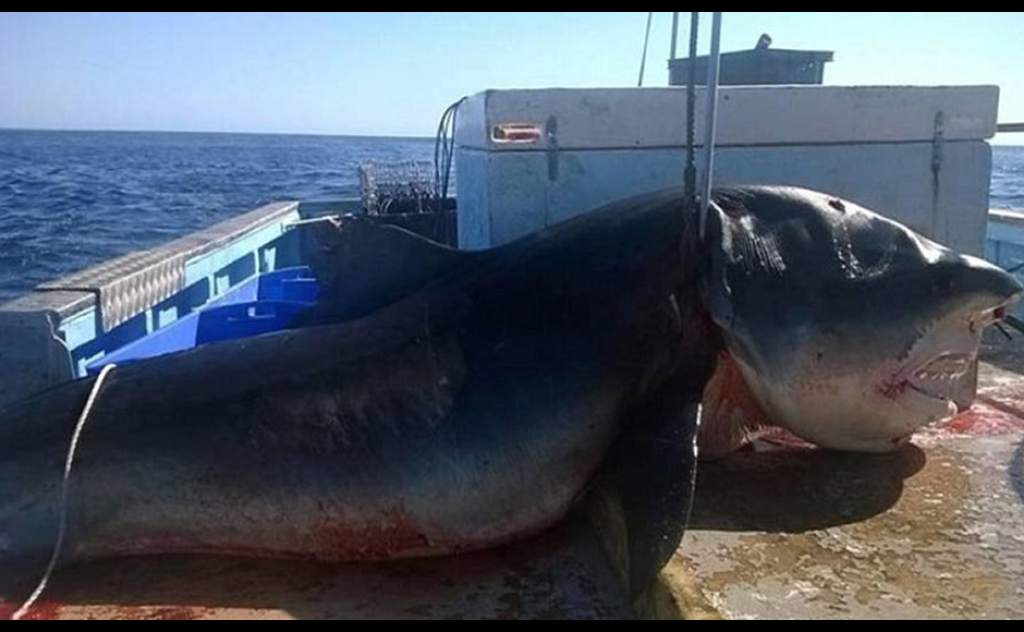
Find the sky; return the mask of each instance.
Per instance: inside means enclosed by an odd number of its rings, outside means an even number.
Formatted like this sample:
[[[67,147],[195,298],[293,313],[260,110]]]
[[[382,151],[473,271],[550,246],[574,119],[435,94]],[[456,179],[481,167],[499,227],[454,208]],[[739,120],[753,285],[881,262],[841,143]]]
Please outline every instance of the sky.
[[[527,13],[505,14],[426,13],[250,14],[213,13],[55,14],[0,13],[0,127],[14,128],[255,132],[414,136],[432,136],[444,107],[460,97],[486,89],[535,87],[603,87],[636,85],[647,13]],[[835,60],[825,66],[826,85],[921,85],[992,84],[1000,86],[1000,122],[1024,122],[1024,13],[726,13],[723,18],[722,51],[751,49],[762,32],[770,33],[775,48],[835,50]],[[666,86],[671,13],[654,14],[644,85]],[[699,51],[708,50],[710,14],[703,14]],[[1024,145],[1024,134],[1001,134],[995,143]],[[681,15],[679,51],[686,51],[688,14]]]

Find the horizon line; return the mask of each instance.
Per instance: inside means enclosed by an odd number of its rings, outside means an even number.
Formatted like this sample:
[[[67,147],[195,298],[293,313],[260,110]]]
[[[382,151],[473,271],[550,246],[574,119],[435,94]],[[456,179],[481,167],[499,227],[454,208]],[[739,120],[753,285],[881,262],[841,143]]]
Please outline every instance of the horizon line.
[[[118,129],[76,128],[19,127],[9,127],[0,125],[0,132],[8,131],[21,132],[70,132],[87,133],[186,134],[254,135],[287,136],[334,137],[345,138],[369,138],[415,140],[435,140],[433,135],[368,134],[307,132],[288,132],[201,130]],[[997,137],[1010,135],[1013,133],[1003,132],[983,140],[993,147],[1024,147],[1024,143],[1006,143],[997,141]]]
[[[431,135],[370,134],[307,132],[284,132],[204,130],[116,129],[84,128],[17,127],[11,127],[0,125],[0,131],[53,132],[117,133],[151,133],[174,134],[213,134],[236,135],[270,135],[293,136],[316,136],[366,138],[414,139],[417,140],[431,140],[435,137]]]

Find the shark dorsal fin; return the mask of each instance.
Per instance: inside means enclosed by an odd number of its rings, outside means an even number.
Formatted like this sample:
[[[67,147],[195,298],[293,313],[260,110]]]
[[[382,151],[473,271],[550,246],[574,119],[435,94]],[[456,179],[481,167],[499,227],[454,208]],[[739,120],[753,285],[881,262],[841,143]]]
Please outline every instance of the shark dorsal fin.
[[[340,322],[360,317],[412,294],[464,267],[474,259],[473,253],[458,250],[433,241],[397,226],[385,225],[359,216],[346,216],[341,218],[306,225],[302,236],[309,264],[319,280],[321,291],[318,304],[299,315],[293,326],[308,326]]]

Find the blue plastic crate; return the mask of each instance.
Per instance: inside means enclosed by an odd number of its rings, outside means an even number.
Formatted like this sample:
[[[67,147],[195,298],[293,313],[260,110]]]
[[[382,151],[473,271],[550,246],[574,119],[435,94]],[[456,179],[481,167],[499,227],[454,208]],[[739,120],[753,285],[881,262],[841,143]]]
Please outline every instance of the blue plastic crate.
[[[145,337],[132,342],[88,364],[85,372],[95,375],[105,365],[111,363],[122,364],[190,349],[206,343],[243,338],[286,329],[298,313],[315,303],[319,295],[319,285],[309,268],[305,266],[285,269],[257,276],[241,284],[194,312],[185,316]]]
[[[319,285],[309,266],[301,266],[287,268],[256,276],[238,285],[225,294],[210,301],[203,309],[229,304],[257,301],[294,301],[308,303],[315,303],[319,296]]]

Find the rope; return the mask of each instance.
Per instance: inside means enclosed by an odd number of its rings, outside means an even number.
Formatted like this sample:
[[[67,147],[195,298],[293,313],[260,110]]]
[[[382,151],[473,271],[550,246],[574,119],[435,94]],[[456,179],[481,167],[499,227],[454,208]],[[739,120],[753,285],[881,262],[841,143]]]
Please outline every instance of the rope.
[[[646,24],[645,35],[637,87],[642,87],[649,39],[652,20],[653,12],[648,12]]]
[[[59,509],[58,535],[47,567],[42,578],[31,595],[12,616],[11,620],[17,620],[22,618],[41,595],[47,585],[59,557],[65,536],[67,515],[68,486],[71,469],[82,429],[94,405],[101,387],[106,377],[115,367],[114,362],[103,366],[93,385],[84,407],[75,427],[69,447],[64,468]]]

